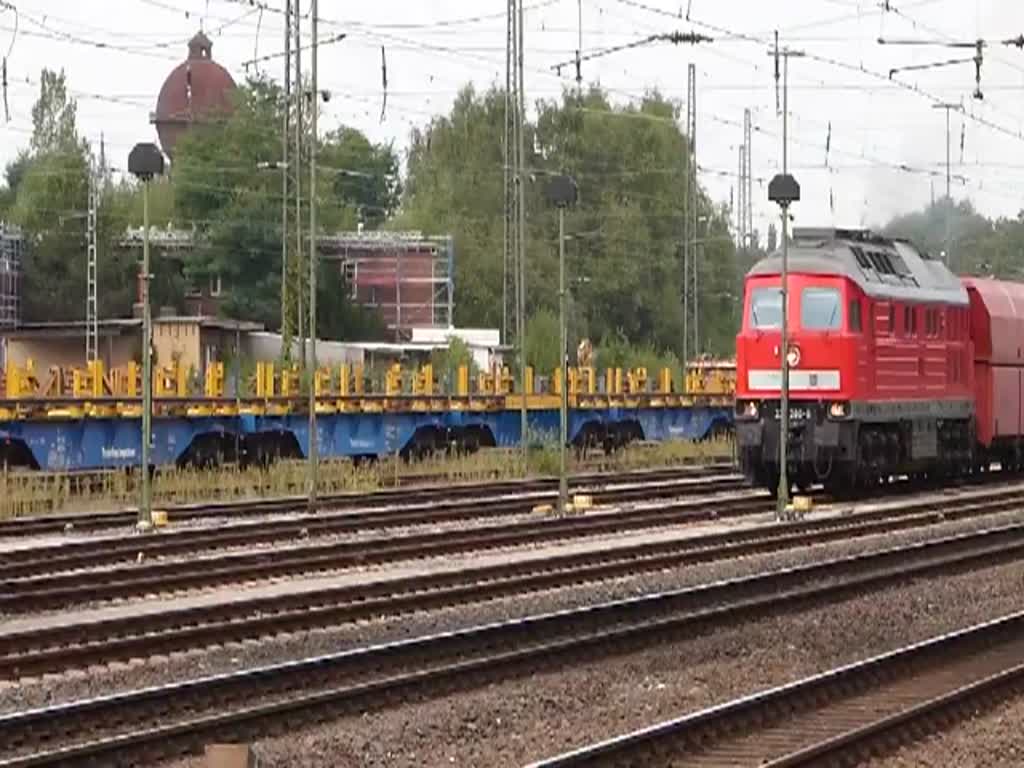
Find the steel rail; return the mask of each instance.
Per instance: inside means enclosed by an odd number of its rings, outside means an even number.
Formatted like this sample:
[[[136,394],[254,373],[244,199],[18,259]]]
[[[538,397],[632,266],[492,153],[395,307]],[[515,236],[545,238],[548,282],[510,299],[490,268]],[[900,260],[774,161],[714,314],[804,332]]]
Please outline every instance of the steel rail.
[[[918,528],[946,521],[967,519],[1019,506],[1024,490],[1020,495],[996,497],[937,512],[885,508],[859,514],[791,524],[778,524],[635,545],[337,587],[320,590],[77,623],[0,634],[0,679],[15,679],[123,659],[138,658],[288,632],[300,631],[382,616],[464,604],[689,565]]]
[[[360,533],[379,528],[411,527],[525,514],[537,506],[554,499],[554,492],[542,491],[490,498],[441,499],[380,509],[332,513],[305,514],[287,518],[233,523],[219,528],[196,528],[168,531],[156,536],[100,537],[0,552],[0,581],[136,561],[140,555],[146,558],[201,553],[218,549],[284,542],[293,539]],[[738,478],[721,478],[668,480],[620,485],[591,493],[597,504],[611,504],[744,489],[744,483]]]
[[[0,768],[82,765],[130,760],[135,764],[194,750],[211,738],[256,738],[276,729],[290,730],[313,719],[327,719],[343,712],[359,712],[530,673],[569,660],[575,662],[676,637],[838,599],[902,581],[1024,557],[1024,524],[969,534],[691,588],[488,625],[63,704],[0,717]]]
[[[362,509],[418,501],[423,502],[436,499],[479,499],[482,494],[521,493],[550,491],[557,488],[557,478],[539,478],[412,486],[384,489],[364,493],[348,492],[323,496],[318,503],[318,509],[329,510]],[[49,514],[0,521],[0,538],[32,536],[65,532],[68,526],[77,531],[98,530],[134,525],[137,513],[133,510],[116,512]],[[309,507],[306,496],[282,496],[268,498],[188,504],[163,505],[173,520],[198,520],[228,516],[246,516],[304,511]],[[648,470],[634,470],[618,473],[586,473],[574,476],[570,481],[578,488],[622,483],[734,475],[735,469],[725,463],[703,466],[688,466]]]
[[[764,768],[792,768],[823,765],[853,765],[939,729],[1000,699],[1024,691],[1024,612],[1018,612],[747,696],[531,764],[530,768],[567,768],[635,766],[760,766]]]
[[[746,494],[730,498],[718,498],[713,505],[705,498],[587,516],[557,518],[455,530],[350,540],[252,552],[232,553],[216,557],[118,566],[101,570],[78,571],[0,580],[0,613],[18,613],[176,590],[214,586],[289,575],[307,574],[382,563],[552,542],[597,535],[656,528],[720,518],[746,516],[771,509],[766,496]]]

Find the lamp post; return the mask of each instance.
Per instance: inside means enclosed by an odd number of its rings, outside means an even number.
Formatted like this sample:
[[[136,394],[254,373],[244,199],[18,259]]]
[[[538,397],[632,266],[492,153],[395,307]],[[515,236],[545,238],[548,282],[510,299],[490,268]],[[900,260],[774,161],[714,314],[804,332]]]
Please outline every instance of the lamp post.
[[[142,355],[143,361],[142,384],[142,414],[141,465],[142,483],[138,517],[138,527],[144,530],[152,527],[152,509],[150,471],[150,449],[152,437],[152,326],[150,291],[149,211],[148,200],[149,184],[153,177],[164,172],[164,157],[154,143],[137,143],[128,156],[128,171],[143,182],[143,260],[141,272],[141,287],[143,311]]]
[[[309,292],[310,372],[308,408],[309,412],[308,430],[309,434],[308,466],[309,472],[309,496],[308,501],[310,513],[316,511],[318,487],[318,470],[319,454],[317,416],[316,412],[318,368],[316,345],[317,331],[317,287],[318,265],[317,208],[317,167],[319,94],[318,87],[318,0],[311,0],[311,21],[312,53],[311,71],[310,128],[311,135],[309,167],[310,177],[310,221]]]
[[[559,222],[559,306],[560,341],[559,347],[561,387],[560,408],[560,462],[559,485],[559,511],[564,512],[568,505],[567,457],[568,427],[568,351],[567,328],[567,293],[565,283],[565,242],[564,221],[566,208],[577,203],[577,186],[575,180],[568,176],[554,176],[549,180],[546,191],[547,200],[558,208]]]
[[[788,210],[791,203],[800,200],[800,187],[794,177],[786,172],[775,176],[769,184],[769,199],[780,206],[782,225],[781,310],[781,338],[779,350],[781,374],[780,399],[779,477],[777,514],[780,519],[786,518],[789,499],[789,483],[787,470],[788,458],[787,446],[789,425],[789,354],[787,321],[788,289]]]

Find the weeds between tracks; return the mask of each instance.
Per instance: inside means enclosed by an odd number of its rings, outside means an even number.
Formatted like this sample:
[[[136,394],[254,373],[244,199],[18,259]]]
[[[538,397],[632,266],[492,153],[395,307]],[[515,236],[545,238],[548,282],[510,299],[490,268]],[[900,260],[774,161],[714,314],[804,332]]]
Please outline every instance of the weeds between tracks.
[[[322,461],[319,478],[321,494],[378,490],[399,485],[506,480],[558,473],[558,446],[544,445],[531,450],[526,467],[518,450],[487,449],[465,456],[443,456],[408,462],[394,458],[358,465],[348,460]],[[4,470],[0,475],[0,519],[58,512],[83,512],[131,507],[139,494],[136,474],[120,471],[89,473],[36,473]],[[303,494],[306,490],[306,464],[302,461],[281,461],[267,468],[228,466],[216,469],[162,468],[154,476],[153,496],[155,505],[165,505],[225,501]],[[571,455],[569,472],[618,471],[645,468],[659,468],[732,458],[732,440],[718,439],[703,442],[681,441],[630,446],[614,454],[581,459]]]

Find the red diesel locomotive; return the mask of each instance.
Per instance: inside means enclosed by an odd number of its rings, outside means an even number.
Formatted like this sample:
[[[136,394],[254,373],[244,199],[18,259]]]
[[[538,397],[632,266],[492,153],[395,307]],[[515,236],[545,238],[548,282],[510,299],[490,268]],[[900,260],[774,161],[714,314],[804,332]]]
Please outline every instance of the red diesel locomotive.
[[[834,492],[872,486],[895,476],[950,477],[985,470],[996,460],[1005,468],[1022,468],[1024,423],[1024,285],[980,278],[960,278],[907,241],[890,239],[863,230],[795,229],[790,246],[787,313],[790,390],[789,478],[800,489],[820,482]],[[776,490],[779,473],[779,422],[781,375],[781,255],[775,254],[757,263],[746,276],[742,328],[737,337],[736,433],[742,470],[756,485]]]

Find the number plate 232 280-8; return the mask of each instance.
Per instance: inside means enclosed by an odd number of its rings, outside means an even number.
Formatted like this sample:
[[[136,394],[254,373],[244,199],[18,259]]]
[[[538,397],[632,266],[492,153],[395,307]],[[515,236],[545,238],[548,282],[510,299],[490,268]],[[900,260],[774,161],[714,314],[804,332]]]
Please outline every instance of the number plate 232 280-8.
[[[806,407],[795,407],[791,405],[788,410],[789,420],[793,422],[811,420],[813,417],[811,409]],[[781,420],[781,406],[775,410],[775,420]]]

